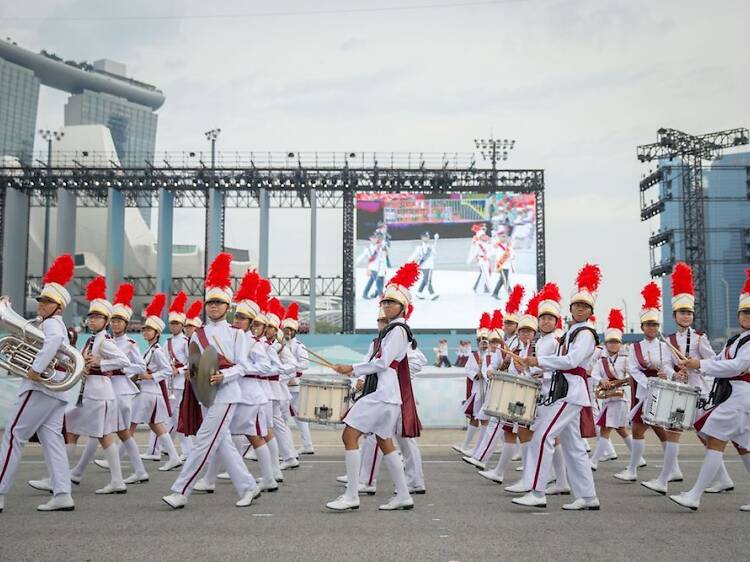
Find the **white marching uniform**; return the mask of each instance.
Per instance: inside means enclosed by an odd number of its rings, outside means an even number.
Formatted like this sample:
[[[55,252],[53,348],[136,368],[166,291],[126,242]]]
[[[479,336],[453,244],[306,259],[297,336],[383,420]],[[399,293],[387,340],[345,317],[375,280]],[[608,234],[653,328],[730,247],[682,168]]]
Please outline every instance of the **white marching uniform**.
[[[619,428],[628,427],[629,423],[630,399],[631,395],[629,385],[626,384],[620,387],[623,391],[623,396],[603,399],[599,415],[595,417],[597,425],[603,428]],[[600,380],[608,380],[612,382],[629,378],[628,359],[627,354],[619,353],[612,355],[605,350],[594,363],[592,368],[591,377],[595,387]]]
[[[489,419],[483,412],[484,403],[487,389],[487,380],[484,375],[492,359],[492,355],[487,351],[484,352],[478,351],[479,360],[473,352],[469,357],[465,367],[466,377],[473,382],[470,396],[463,404],[465,413],[475,419],[482,421]]]
[[[102,330],[89,338],[83,348],[84,354],[89,353],[100,359],[100,367],[90,370],[85,379],[84,384],[82,404],[66,413],[66,423],[67,431],[76,435],[101,438],[117,431],[118,423],[118,409],[112,382],[108,373],[112,371],[123,370],[130,366],[130,361],[106,332]]]
[[[129,430],[133,417],[132,410],[135,397],[140,393],[139,387],[129,377],[145,373],[146,365],[135,341],[124,334],[113,338],[113,340],[118,347],[127,357],[130,363],[127,367],[111,372],[111,381],[116,399],[118,416],[117,423],[117,431]]]
[[[528,488],[543,493],[546,488],[552,466],[552,459],[555,447],[555,438],[559,437],[570,484],[573,492],[577,498],[594,498],[596,494],[590,463],[581,436],[580,426],[582,409],[591,406],[589,391],[583,376],[566,372],[564,376],[568,386],[568,392],[566,396],[554,402],[540,413],[534,428],[534,435],[527,450],[528,457],[523,476]],[[595,340],[593,334],[588,330],[579,331],[573,342],[569,342],[570,336],[576,329],[587,326],[585,322],[573,324],[558,346],[558,355],[538,355],[538,365],[542,370],[577,371],[585,371],[595,350]]]
[[[391,365],[402,360],[406,355],[409,344],[405,330],[398,328],[394,328],[388,332],[381,343],[379,352],[370,360],[353,365],[354,375],[359,377],[371,374],[377,374],[377,387],[375,391],[360,398],[347,413],[343,421],[347,425],[363,433],[373,433],[382,439],[387,439],[393,437],[401,414],[401,394],[396,371]]]
[[[284,461],[290,461],[296,458],[297,454],[293,444],[291,432],[286,422],[289,415],[289,407],[291,396],[288,389],[287,382],[296,372],[296,364],[293,356],[287,347],[280,344],[276,341],[272,341],[265,338],[260,341],[265,343],[273,374],[267,379],[270,387],[273,415],[272,420],[274,433],[278,440],[279,453]]]
[[[17,400],[13,410],[10,414],[0,447],[0,496],[7,494],[10,489],[21,459],[23,447],[28,440],[36,433],[41,444],[45,462],[48,468],[54,495],[70,494],[71,488],[70,474],[64,438],[62,432],[68,393],[51,391],[38,383],[24,378],[19,387]],[[55,315],[44,320],[41,325],[41,329],[44,334],[44,341],[32,364],[32,369],[36,372],[42,372],[47,368],[62,344],[68,341],[67,331],[61,316]],[[58,381],[64,379],[64,373],[56,371],[53,380]]]
[[[301,440],[304,448],[310,450],[313,446],[308,422],[300,420],[297,416],[299,406],[300,396],[299,379],[310,366],[309,357],[306,347],[295,337],[290,340],[287,343],[295,359],[296,365],[295,377],[289,380],[288,388],[291,395],[290,412],[295,418],[295,423],[299,431]]]
[[[255,480],[248,471],[240,454],[231,439],[229,428],[238,403],[242,401],[239,380],[245,373],[244,360],[247,356],[247,341],[243,333],[232,327],[224,319],[217,322],[208,321],[204,327],[196,330],[191,339],[203,352],[204,346],[200,341],[199,330],[205,335],[205,342],[226,358],[232,365],[219,369],[224,378],[219,384],[213,404],[204,411],[202,424],[193,442],[193,446],[179,475],[171,488],[173,492],[185,495],[190,494],[201,472],[210,458],[217,453],[230,476],[236,491],[240,497],[257,486]]]
[[[729,379],[732,391],[729,398],[696,419],[695,428],[702,435],[725,441],[732,441],[741,448],[750,449],[750,341],[738,349],[739,342],[750,336],[750,330],[746,330],[729,346],[711,358],[700,360],[700,371],[706,375],[721,379]]]
[[[176,374],[171,374],[171,384],[174,397],[171,401],[172,411],[172,416],[169,428],[170,434],[174,437],[178,425],[179,411],[183,398],[185,386],[185,374],[189,368],[188,363],[188,346],[189,342],[187,336],[183,334],[179,334],[168,339],[166,349],[170,363],[176,370]],[[183,448],[185,450],[185,437],[182,438]]]
[[[650,340],[645,337],[642,341],[636,342],[630,346],[628,360],[629,372],[636,384],[636,404],[631,410],[629,416],[630,421],[643,423],[641,417],[643,405],[648,394],[647,390],[648,378],[656,377],[659,370],[663,370],[669,379],[673,378],[674,371],[672,367],[672,353],[665,344],[655,338]]]
[[[701,360],[706,359],[713,358],[715,354],[705,334],[696,331],[690,327],[683,330],[678,329],[678,331],[667,338],[671,345],[678,349],[687,357],[694,357]],[[710,389],[710,385],[700,370],[687,370],[688,379],[687,384],[700,389],[702,397],[707,398]],[[673,361],[677,361],[680,359],[672,352]]]
[[[144,423],[149,424],[162,423],[167,424],[171,417],[171,413],[167,388],[167,382],[172,374],[171,364],[166,354],[158,343],[154,343],[144,352],[143,359],[147,371],[151,373],[153,379],[143,379],[139,381],[141,393],[135,398],[133,410],[133,423]]]
[[[247,343],[248,354],[244,362],[245,366],[245,373],[239,381],[241,392],[241,400],[237,405],[236,411],[230,426],[231,435],[258,436],[264,436],[268,434],[268,430],[273,420],[268,418],[266,406],[269,402],[263,379],[265,375],[271,372],[271,366],[264,345],[255,345],[258,343],[249,330],[245,335]]]

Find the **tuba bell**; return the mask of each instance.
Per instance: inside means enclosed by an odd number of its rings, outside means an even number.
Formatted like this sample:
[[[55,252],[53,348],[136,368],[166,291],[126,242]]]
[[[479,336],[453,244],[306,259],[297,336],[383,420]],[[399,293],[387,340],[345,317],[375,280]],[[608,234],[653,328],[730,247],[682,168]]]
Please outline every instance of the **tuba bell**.
[[[7,370],[9,374],[26,378],[28,371],[31,367],[44,342],[44,334],[35,324],[37,320],[26,320],[13,310],[8,296],[1,296],[0,301],[0,331],[8,332],[0,338],[0,368]],[[77,384],[81,377],[84,370],[85,364],[82,354],[74,347],[65,341],[41,376],[43,380],[39,383],[49,390],[62,392],[68,390]],[[64,379],[57,381],[53,380],[56,373],[65,372]]]

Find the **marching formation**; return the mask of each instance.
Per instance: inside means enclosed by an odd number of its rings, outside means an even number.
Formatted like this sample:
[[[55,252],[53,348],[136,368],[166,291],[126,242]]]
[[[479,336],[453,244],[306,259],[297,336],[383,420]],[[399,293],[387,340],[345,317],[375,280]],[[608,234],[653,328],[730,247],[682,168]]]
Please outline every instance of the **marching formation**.
[[[698,510],[702,493],[725,493],[735,488],[723,460],[725,448],[731,443],[750,473],[750,344],[750,269],[739,299],[738,318],[741,332],[728,340],[724,349],[715,355],[705,335],[692,328],[695,301],[691,267],[679,262],[672,273],[672,308],[678,332],[665,337],[661,333],[661,291],[656,283],[649,283],[642,289],[643,305],[639,316],[643,339],[627,347],[623,345],[624,320],[621,310],[611,309],[602,345],[593,326],[593,315],[601,276],[598,266],[586,264],[579,273],[569,306],[572,322],[562,334],[562,308],[559,287],[551,282],[528,300],[524,315],[518,316],[524,287],[513,287],[505,309],[483,314],[476,334],[478,350],[469,352],[464,363],[468,387],[463,405],[469,423],[464,442],[453,447],[467,463],[479,468],[479,476],[503,485],[512,459],[521,460],[520,478],[503,489],[517,496],[511,502],[524,507],[546,508],[548,495],[572,495],[574,500],[561,506],[565,510],[600,510],[593,474],[602,462],[617,458],[610,439],[613,429],[631,452],[627,469],[612,475],[621,482],[638,483],[638,468],[644,467],[645,434],[651,429],[663,448],[663,467],[656,478],[640,481],[641,486],[666,497],[670,483],[684,481],[678,460],[680,440],[692,428],[707,451],[694,487],[668,498],[687,509]],[[500,457],[494,469],[487,466],[500,435],[504,436]],[[588,438],[597,438],[592,455],[588,457]],[[750,512],[749,504],[739,508]]]
[[[430,268],[423,262],[407,261],[378,292],[377,334],[363,360],[352,365],[335,364],[308,349],[297,339],[299,307],[293,302],[286,309],[271,293],[271,283],[248,270],[235,293],[231,287],[231,254],[221,253],[207,270],[204,300],[188,304],[184,292],[173,296],[168,311],[168,325],[162,319],[168,296],[156,293],[146,308],[141,330],[148,348],[143,352],[126,334],[132,318],[133,287],[124,283],[109,303],[104,278],[95,278],[87,288],[89,337],[78,353],[62,317],[72,298],[65,287],[73,277],[73,257],[58,256],[46,274],[38,303],[38,331],[18,316],[23,339],[15,343],[8,371],[24,377],[0,447],[0,512],[11,487],[26,441],[39,440],[49,476],[28,484],[53,496],[39,511],[69,511],[75,508],[70,484],[80,484],[91,462],[109,473],[109,481],[95,494],[126,494],[129,486],[150,481],[145,461],[158,462],[167,457],[157,471],[180,471],[163,501],[173,509],[185,508],[192,492],[214,493],[217,478],[231,480],[237,495],[236,507],[249,507],[262,492],[274,492],[285,479],[284,471],[299,467],[301,454],[315,454],[308,423],[341,424],[346,474],[336,478],[346,491],[324,505],[332,511],[358,510],[361,494],[375,495],[380,465],[385,464],[396,491],[379,510],[412,510],[415,495],[427,493],[417,439],[422,430],[411,380],[427,363],[407,322],[413,311],[412,289],[422,275],[419,293],[429,290]],[[750,275],[739,297],[738,318],[741,331],[716,355],[704,334],[692,329],[695,300],[690,266],[679,262],[672,275],[672,307],[678,332],[665,337],[661,332],[661,291],[653,281],[644,287],[640,323],[644,339],[628,346],[623,343],[624,321],[621,310],[610,309],[603,343],[594,328],[593,318],[601,276],[598,265],[585,264],[579,272],[569,303],[570,322],[564,333],[561,289],[553,282],[526,299],[522,285],[509,288],[505,308],[483,314],[476,332],[477,350],[465,344],[458,364],[466,371],[466,394],[462,408],[469,421],[464,442],[453,447],[483,478],[504,486],[516,506],[546,508],[548,496],[573,495],[562,510],[600,510],[594,477],[603,462],[617,457],[611,442],[613,429],[631,452],[627,468],[612,476],[623,483],[638,483],[638,469],[644,466],[645,435],[652,430],[663,447],[663,467],[654,479],[639,481],[644,488],[665,496],[683,477],[679,464],[680,441],[693,430],[707,452],[693,488],[668,498],[687,509],[698,510],[703,493],[725,493],[735,489],[722,457],[730,442],[750,471]],[[151,431],[147,451],[141,454],[133,436],[141,423]],[[294,416],[303,447],[295,450],[288,422]],[[65,391],[81,381],[76,405],[69,409]],[[313,363],[337,374],[301,376]],[[249,470],[244,459],[258,460],[258,480]],[[124,478],[121,461],[125,454],[134,472]],[[514,460],[521,461],[514,482],[508,475]],[[495,466],[489,463],[499,443],[502,451]],[[80,457],[75,458],[80,437],[86,438]],[[164,347],[160,342],[166,329],[170,334]],[[94,459],[101,445],[104,459]],[[0,299],[5,315],[10,304]],[[596,439],[592,452],[586,439]]]
[[[33,488],[52,493],[52,499],[36,508],[41,511],[69,511],[75,508],[70,484],[79,484],[92,461],[110,473],[110,481],[95,494],[127,494],[127,486],[150,481],[144,460],[161,461],[163,453],[169,457],[158,471],[181,470],[164,502],[174,509],[185,507],[193,490],[212,494],[216,478],[231,478],[238,496],[237,507],[249,506],[262,491],[273,492],[285,478],[282,471],[299,467],[299,454],[314,454],[309,429],[301,419],[298,423],[304,446],[298,455],[286,420],[295,413],[295,400],[289,390],[309,365],[306,347],[296,339],[298,306],[293,303],[286,309],[271,294],[270,282],[248,270],[236,294],[231,290],[231,254],[221,253],[210,266],[206,279],[205,308],[207,320],[204,326],[199,316],[204,303],[195,300],[185,313],[187,298],[183,292],[175,296],[169,309],[169,337],[165,348],[159,343],[166,326],[162,318],[167,295],[155,294],[145,310],[142,333],[148,347],[143,354],[126,333],[132,314],[133,287],[125,283],[117,289],[113,304],[106,299],[105,279],[98,277],[87,286],[89,338],[78,355],[61,316],[72,299],[65,286],[73,277],[74,261],[68,254],[57,258],[46,274],[38,300],[39,346],[27,370],[23,363],[10,367],[24,378],[0,448],[0,512],[18,467],[25,443],[35,438],[40,441],[49,477],[28,482]],[[141,454],[132,435],[141,423],[152,431],[147,453]],[[76,406],[68,409],[66,392],[80,377],[81,383]],[[258,460],[261,479],[255,480],[242,459],[252,457]],[[124,453],[132,465],[133,473],[124,479],[120,462]],[[78,440],[87,437],[83,451],[72,469]],[[231,304],[236,306],[232,326],[226,320]],[[94,460],[99,446],[103,449],[104,459]]]

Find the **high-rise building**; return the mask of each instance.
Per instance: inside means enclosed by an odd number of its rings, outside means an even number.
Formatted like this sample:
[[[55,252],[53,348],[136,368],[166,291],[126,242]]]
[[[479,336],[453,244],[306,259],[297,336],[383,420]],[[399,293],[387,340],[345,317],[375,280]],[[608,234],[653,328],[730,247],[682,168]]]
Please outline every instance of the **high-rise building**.
[[[705,194],[705,229],[708,301],[708,321],[707,332],[712,339],[720,339],[737,332],[737,299],[745,278],[745,270],[750,264],[750,153],[735,153],[723,157],[704,169],[703,182]],[[659,189],[660,199],[664,201],[664,210],[660,215],[660,230],[652,236],[652,241],[659,237],[660,244],[653,254],[655,258],[652,268],[662,266],[670,272],[675,262],[685,258],[684,218],[682,212],[682,186],[679,160],[671,162],[660,162],[661,168],[667,171]],[[669,275],[662,277],[664,300],[664,332],[669,333],[675,329],[671,306],[671,291]]]
[[[24,163],[31,163],[36,126],[36,121],[40,82],[32,70],[0,58],[0,156],[12,156]]]

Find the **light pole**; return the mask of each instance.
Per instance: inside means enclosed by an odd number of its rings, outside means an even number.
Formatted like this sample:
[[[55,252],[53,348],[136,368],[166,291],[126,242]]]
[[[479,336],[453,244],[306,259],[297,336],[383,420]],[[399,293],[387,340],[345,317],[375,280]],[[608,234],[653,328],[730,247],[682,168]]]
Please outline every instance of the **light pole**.
[[[493,181],[496,180],[497,164],[498,160],[507,161],[510,153],[513,149],[515,145],[515,139],[496,139],[492,137],[488,139],[474,139],[475,146],[480,152],[484,160],[488,160],[491,162],[493,174]]]
[[[726,324],[725,329],[725,337],[729,339],[730,331],[730,311],[729,313],[730,305],[730,294],[729,285],[725,278],[721,278],[722,283],[724,284],[725,292],[725,320]]]
[[[216,186],[215,170],[216,166],[216,141],[222,129],[217,128],[204,132],[206,138],[211,144],[211,172],[213,181],[212,186],[208,190],[208,198],[206,207],[205,250],[204,273],[207,271],[208,265],[223,249],[223,201],[221,200],[220,193]]]
[[[44,235],[42,269],[43,272],[47,270],[49,263],[49,239],[50,201],[49,190],[45,190],[45,203],[44,226]],[[64,132],[60,131],[40,130],[38,132],[42,139],[47,142],[48,153],[47,158],[47,170],[48,176],[51,172],[52,164],[52,145],[53,141],[60,141],[64,136]]]

